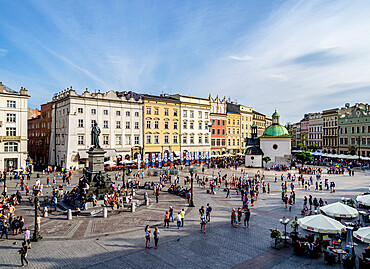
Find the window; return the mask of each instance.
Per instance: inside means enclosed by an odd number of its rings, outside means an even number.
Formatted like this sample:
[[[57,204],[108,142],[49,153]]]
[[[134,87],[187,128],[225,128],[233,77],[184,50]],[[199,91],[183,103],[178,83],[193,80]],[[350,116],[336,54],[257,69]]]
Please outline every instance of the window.
[[[275,145],[274,143],[273,148],[275,151],[278,147],[278,145],[276,144]]]
[[[169,123],[170,122],[166,121],[164,123],[164,129],[169,129]]]
[[[129,117],[130,117],[130,111],[126,111],[126,116]]]
[[[126,145],[130,145],[131,143],[131,136],[127,135],[125,137],[125,143]]]
[[[120,116],[121,112],[120,114],[120,111],[117,110],[116,112],[116,116]]]
[[[104,145],[108,145],[109,143],[109,136],[108,135],[104,135],[103,138],[103,143]]]
[[[164,115],[167,116],[169,115],[169,109],[165,109],[164,111]]]
[[[239,139],[237,139],[237,146],[239,146]]]
[[[154,110],[154,115],[159,115],[159,110],[160,109],[156,108]]]
[[[168,135],[164,135],[164,143],[167,144],[169,143],[169,136]]]
[[[139,122],[135,122],[135,129],[139,129]]]
[[[159,136],[158,135],[154,135],[154,144],[159,144]]]
[[[126,121],[126,129],[130,129],[130,122],[128,121]]]
[[[239,128],[235,129],[237,130],[237,134],[239,134]]]
[[[217,139],[216,141],[216,145],[219,146],[221,145],[221,143],[220,139]]]
[[[177,117],[178,115],[178,110],[176,109],[174,109],[174,116]]]
[[[8,100],[7,101],[7,107],[10,108],[16,108],[16,101]]]
[[[92,120],[91,123],[91,127],[93,127],[95,125],[96,121],[97,120]]]
[[[154,129],[159,129],[159,121],[157,120],[155,121],[154,122]]]
[[[230,119],[228,119],[228,124],[230,124]]]
[[[217,135],[220,135],[221,134],[220,129],[217,129]]]
[[[199,122],[199,130],[203,129],[202,128],[202,122]]]
[[[151,114],[151,107],[147,107],[146,109],[146,113],[149,114]]]
[[[16,121],[16,114],[12,114],[8,113],[7,116],[7,122],[9,123],[13,122],[14,124]]]
[[[185,134],[183,137],[183,144],[187,144],[187,136]]]
[[[96,114],[96,109],[91,109],[91,114]]]
[[[103,124],[103,128],[108,128],[108,121],[106,120],[104,120]]]
[[[231,139],[228,139],[228,146],[231,146]]]
[[[194,111],[190,111],[190,118],[194,118]]]
[[[83,108],[78,108],[78,113],[83,113]]]
[[[135,117],[139,117],[139,112],[135,112]]]
[[[79,119],[78,122],[78,126],[79,128],[83,128],[84,127],[83,120],[84,119]]]
[[[235,134],[235,128],[233,128],[233,134]]]
[[[84,136],[83,135],[79,135],[78,138],[78,145],[84,145]]]
[[[194,123],[192,122],[190,122],[190,129],[194,129]]]
[[[134,144],[137,145],[139,144],[139,136],[135,136],[134,139]]]
[[[119,135],[117,135],[116,138],[116,145],[121,145],[122,143],[122,137]]]
[[[187,122],[185,120],[183,123],[183,129],[187,129]]]
[[[225,135],[225,129],[222,129],[222,135]]]
[[[235,139],[232,140],[232,145],[235,146]]]
[[[121,121],[116,121],[116,128],[119,129],[121,128]]]
[[[183,116],[186,117],[187,117],[187,110],[184,110],[183,112]]]
[[[175,127],[173,127],[176,131],[178,128],[178,123],[179,122],[175,121],[173,126]]]
[[[4,151],[7,152],[17,152],[18,150],[18,144],[14,142],[8,142],[4,144]]]
[[[207,134],[205,137],[205,144],[208,144],[209,142],[209,138]]]
[[[194,136],[191,135],[190,138],[190,144],[194,144]]]
[[[198,143],[201,144],[202,144],[202,136],[199,136],[198,139]]]
[[[225,120],[222,120],[222,126],[225,126]]]
[[[211,146],[215,146],[215,139],[211,139]]]
[[[239,125],[239,120],[237,120],[237,125]]]
[[[205,119],[208,119],[208,112],[205,112]]]
[[[198,118],[202,118],[202,112],[200,110],[198,113]]]
[[[222,146],[225,146],[226,144],[226,140],[224,139],[222,139]]]
[[[12,127],[7,127],[6,130],[6,136],[16,136],[16,128]]]
[[[235,120],[233,120],[233,125],[235,125]]]
[[[151,122],[152,121],[148,120],[146,122],[146,127],[147,129],[151,129]]]
[[[229,136],[231,133],[231,129],[232,128],[228,127],[228,132]]]
[[[177,135],[173,135],[173,143],[176,144],[178,143],[178,136]]]
[[[212,129],[212,135],[215,135],[215,129]]]
[[[108,110],[103,110],[103,114],[106,115],[108,115]]]
[[[220,126],[220,120],[217,120],[217,126]]]

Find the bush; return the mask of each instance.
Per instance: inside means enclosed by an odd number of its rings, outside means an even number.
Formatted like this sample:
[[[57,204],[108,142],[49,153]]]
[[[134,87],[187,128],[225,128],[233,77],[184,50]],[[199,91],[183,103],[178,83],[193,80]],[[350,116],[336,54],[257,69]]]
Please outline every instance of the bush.
[[[272,239],[280,238],[281,236],[281,232],[276,229],[274,230],[272,230],[270,236]]]

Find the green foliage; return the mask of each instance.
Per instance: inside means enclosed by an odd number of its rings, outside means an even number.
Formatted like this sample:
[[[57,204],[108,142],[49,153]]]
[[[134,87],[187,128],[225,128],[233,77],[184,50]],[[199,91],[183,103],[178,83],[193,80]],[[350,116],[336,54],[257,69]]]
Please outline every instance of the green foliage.
[[[351,199],[347,201],[347,205],[348,205],[355,208],[355,202],[356,204],[355,200]]]
[[[293,220],[293,222],[292,220],[290,224],[291,228],[293,228],[295,231],[297,229],[299,225],[297,221]]]
[[[272,160],[271,159],[269,156],[265,156],[264,158],[263,156],[263,161],[266,163]]]
[[[271,231],[270,237],[273,239],[280,238],[281,236],[281,232],[276,229],[275,229]]]
[[[295,155],[298,161],[299,160],[302,164],[303,167],[304,163],[313,161],[314,159],[310,152],[299,152],[295,154]]]

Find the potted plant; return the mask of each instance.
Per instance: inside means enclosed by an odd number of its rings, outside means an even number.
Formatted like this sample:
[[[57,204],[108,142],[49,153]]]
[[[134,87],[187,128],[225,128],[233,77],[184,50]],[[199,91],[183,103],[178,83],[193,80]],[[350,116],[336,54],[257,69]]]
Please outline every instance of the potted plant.
[[[292,239],[296,238],[298,235],[297,228],[298,230],[299,225],[297,221],[293,220],[294,221],[291,221],[290,225],[293,230],[291,233],[291,235]]]
[[[271,243],[271,245],[273,248],[277,248],[278,242],[278,241],[281,237],[281,232],[279,230],[275,229],[273,230],[271,230],[270,237],[274,240]]]
[[[356,204],[355,200],[351,199],[347,201],[347,205],[353,207],[355,207],[355,202]]]

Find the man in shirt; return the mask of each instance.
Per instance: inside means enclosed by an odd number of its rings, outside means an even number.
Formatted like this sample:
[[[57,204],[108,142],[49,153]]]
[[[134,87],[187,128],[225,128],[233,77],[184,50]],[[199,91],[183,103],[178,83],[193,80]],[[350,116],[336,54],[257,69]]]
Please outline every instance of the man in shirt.
[[[181,212],[180,211],[181,217],[181,227],[185,226],[184,225],[184,220],[185,212],[183,208]]]
[[[176,220],[177,218],[177,224],[179,230],[182,222],[181,219],[182,221],[181,214],[181,210],[178,214]]]
[[[207,203],[206,212],[206,218],[207,222],[210,222],[210,217],[211,219],[210,214],[211,216],[212,207],[208,204],[210,203]]]
[[[31,245],[30,234],[31,234],[29,229],[27,226],[24,234],[24,242],[27,243],[28,243],[29,250],[30,248],[31,250]]]
[[[19,251],[19,252],[21,255],[21,263],[23,268],[24,266],[24,262],[25,260],[27,267],[29,264],[29,263],[27,259],[27,251],[28,251],[27,249],[26,242],[24,242],[22,243],[22,247]]]

